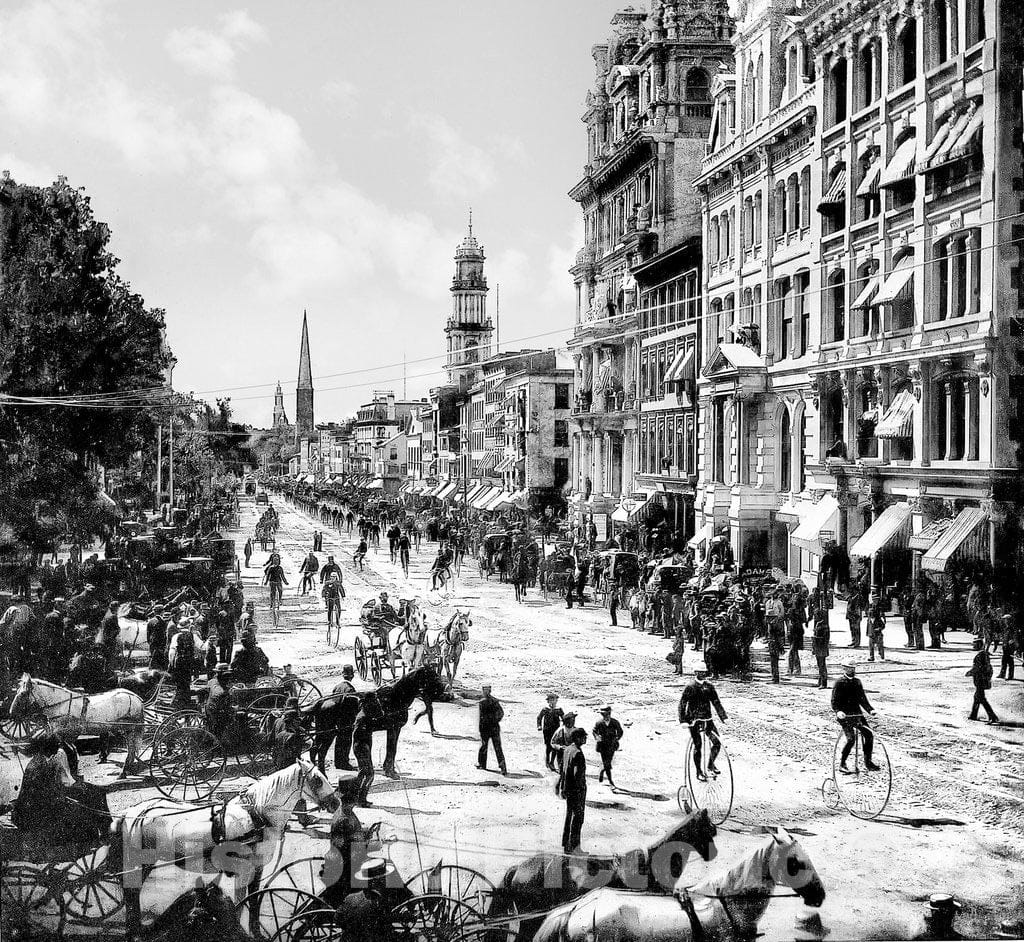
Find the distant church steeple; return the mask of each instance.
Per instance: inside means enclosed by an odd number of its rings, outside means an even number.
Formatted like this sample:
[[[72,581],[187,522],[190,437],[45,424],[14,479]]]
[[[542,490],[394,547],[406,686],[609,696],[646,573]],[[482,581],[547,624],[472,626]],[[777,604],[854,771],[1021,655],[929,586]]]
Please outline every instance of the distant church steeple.
[[[470,208],[467,234],[455,254],[455,274],[451,285],[452,311],[445,330],[448,351],[446,367],[449,383],[462,386],[471,385],[480,378],[480,362],[490,356],[493,336],[493,322],[487,317],[486,304],[488,288],[484,270],[485,255],[483,247],[477,241],[473,233],[472,212]]]
[[[289,425],[285,411],[283,392],[280,381],[278,381],[274,400],[273,427],[276,428]]]
[[[302,328],[298,377],[296,393],[296,437],[312,433],[314,426],[314,393],[312,381],[308,328],[306,311],[304,309]]]

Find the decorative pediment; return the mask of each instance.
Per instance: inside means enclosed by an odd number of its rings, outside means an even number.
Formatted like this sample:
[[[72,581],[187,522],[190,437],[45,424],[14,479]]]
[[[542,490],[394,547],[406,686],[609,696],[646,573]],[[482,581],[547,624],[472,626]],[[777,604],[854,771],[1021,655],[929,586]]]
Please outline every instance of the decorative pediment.
[[[705,377],[712,378],[724,377],[733,374],[766,372],[766,365],[763,357],[745,345],[736,343],[723,343],[717,347],[702,372]]]

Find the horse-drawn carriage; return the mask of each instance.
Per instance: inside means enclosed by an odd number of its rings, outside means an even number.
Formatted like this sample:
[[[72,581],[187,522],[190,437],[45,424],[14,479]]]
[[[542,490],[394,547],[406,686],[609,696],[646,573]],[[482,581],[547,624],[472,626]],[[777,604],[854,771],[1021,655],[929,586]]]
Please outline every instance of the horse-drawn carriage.
[[[538,577],[545,599],[552,593],[559,597],[564,597],[574,578],[576,563],[575,557],[568,551],[555,550],[539,562]]]
[[[609,607],[612,599],[617,598],[619,607],[627,607],[630,595],[638,588],[641,574],[641,564],[637,554],[616,549],[598,552],[592,559],[591,564],[596,584],[596,593],[604,607]]]
[[[478,556],[480,575],[486,579],[496,572],[503,576],[510,566],[510,555],[512,540],[511,535],[506,532],[492,532],[485,535],[481,541]]]

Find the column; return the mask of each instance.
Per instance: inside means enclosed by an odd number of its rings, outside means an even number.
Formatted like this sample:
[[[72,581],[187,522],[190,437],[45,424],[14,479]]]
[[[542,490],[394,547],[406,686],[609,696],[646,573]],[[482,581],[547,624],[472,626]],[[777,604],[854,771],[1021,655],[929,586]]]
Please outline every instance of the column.
[[[848,368],[844,373],[845,379],[844,384],[845,390],[844,399],[845,421],[845,440],[847,444],[847,452],[848,460],[852,462],[856,460],[858,456],[857,429],[857,411],[856,407],[857,393],[857,384],[856,371]]]
[[[635,439],[635,433],[630,430],[625,430],[622,435],[622,492],[627,494],[633,491],[632,483],[634,474],[633,467],[633,451]]]
[[[953,382],[948,380],[943,383],[944,388],[945,402],[945,450],[944,459],[947,461],[952,460],[955,453],[954,442],[953,401]]]
[[[602,450],[604,462],[604,493],[611,493],[613,489],[615,475],[614,474],[614,452],[611,432],[605,432],[603,436],[602,446]]]
[[[592,475],[594,494],[599,495],[604,494],[603,479],[603,467],[601,451],[602,436],[595,432],[592,437],[593,467],[593,475]]]
[[[962,456],[964,460],[976,460],[978,456],[978,425],[977,421],[978,389],[973,379],[968,378],[963,380],[963,390],[964,448]]]
[[[923,361],[918,364],[913,364],[919,369],[921,376],[919,390],[920,394],[919,405],[915,411],[914,422],[914,456],[922,467],[930,466],[932,433],[931,424],[932,406],[931,375],[931,365],[927,361]]]

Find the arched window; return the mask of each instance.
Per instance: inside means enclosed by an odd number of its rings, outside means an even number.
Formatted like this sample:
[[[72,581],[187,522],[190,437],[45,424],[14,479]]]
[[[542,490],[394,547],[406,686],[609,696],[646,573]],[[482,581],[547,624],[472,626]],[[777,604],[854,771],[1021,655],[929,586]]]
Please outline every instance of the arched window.
[[[746,69],[742,92],[743,94],[743,106],[744,126],[749,128],[754,124],[755,120],[754,97],[754,81],[753,64],[748,62]]]
[[[786,198],[786,186],[785,182],[780,180],[776,183],[774,203],[774,214],[775,236],[780,237],[786,233],[787,229]]]
[[[845,121],[847,116],[847,62],[845,58],[839,58],[830,71],[831,123],[833,125]]]
[[[761,238],[763,218],[762,213],[762,196],[760,191],[754,194],[753,209],[753,231],[752,244],[758,247],[761,243]]]
[[[708,74],[704,69],[697,67],[693,67],[686,74],[685,85],[686,100],[700,102],[707,101],[709,96],[709,81]]]
[[[733,330],[736,326],[735,305],[735,297],[733,293],[729,293],[725,298],[723,313],[723,324],[721,330],[721,342],[730,341],[734,341],[734,335]]]
[[[797,478],[793,487],[794,491],[801,492],[805,489],[806,483],[805,450],[806,428],[806,415],[805,410],[801,409],[801,413],[797,425],[796,452],[796,462]]]
[[[764,65],[763,54],[759,54],[755,76],[755,91],[754,95],[755,99],[755,120],[759,121],[763,114],[763,87]]]
[[[876,82],[878,70],[878,49],[876,41],[869,41],[860,52],[860,106],[865,107],[872,103],[876,96]]]
[[[897,38],[897,60],[894,72],[894,87],[899,87],[914,80],[917,75],[917,20],[911,17],[899,32]]]
[[[787,95],[790,99],[796,96],[797,92],[798,78],[798,50],[796,45],[791,45],[788,50],[787,57],[787,74],[786,79],[787,91]]]
[[[724,261],[728,259],[730,254],[730,241],[731,237],[730,228],[730,221],[728,213],[724,212],[721,214],[720,233],[721,237],[720,250],[720,258]]]
[[[713,216],[710,222],[710,234],[708,247],[709,251],[711,264],[717,264],[720,258],[720,224],[718,216]]]
[[[810,225],[811,211],[810,213],[811,199],[811,174],[810,167],[808,166],[801,171],[800,184],[801,205],[800,216],[800,224],[803,229]]]
[[[723,306],[723,301],[719,298],[711,300],[710,311],[708,337],[708,358],[710,358],[710,354],[723,340],[722,316]]]
[[[792,453],[793,449],[792,424],[788,408],[783,406],[780,422],[780,429],[778,442],[779,452],[779,480],[778,487],[780,492],[789,492],[792,488]]]
[[[933,0],[929,7],[931,64],[935,66],[945,61],[950,56],[950,27],[946,0]]]
[[[846,331],[846,291],[845,274],[842,270],[838,270],[829,275],[827,291],[827,308],[830,314],[831,341],[841,341],[845,339]]]
[[[786,229],[787,232],[796,232],[800,227],[800,205],[799,180],[796,174],[792,173],[787,180],[786,189],[787,216]]]

